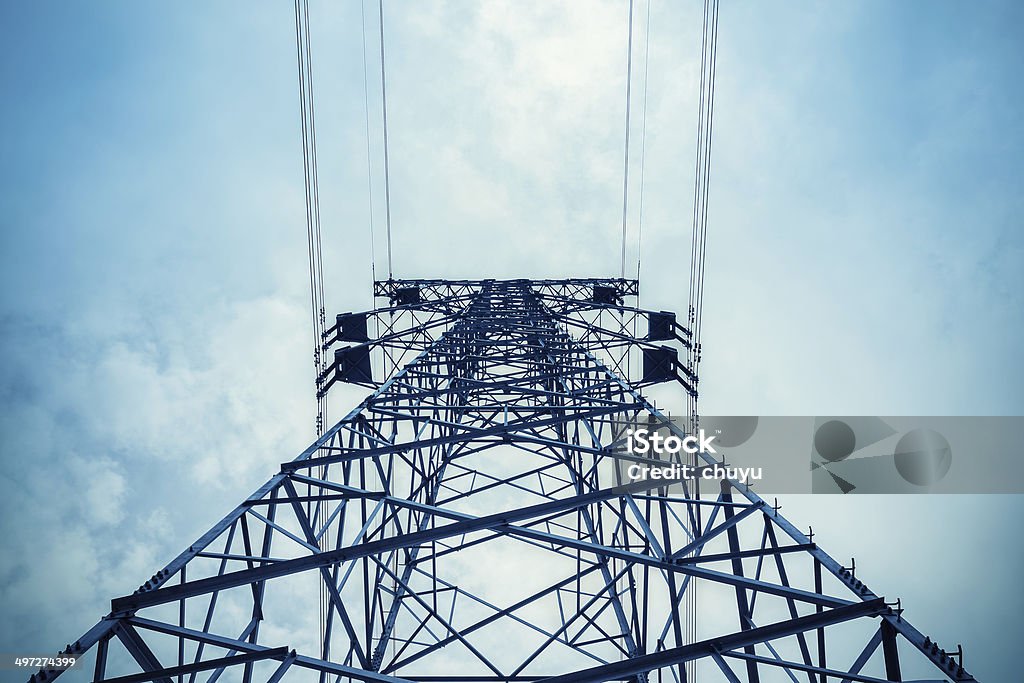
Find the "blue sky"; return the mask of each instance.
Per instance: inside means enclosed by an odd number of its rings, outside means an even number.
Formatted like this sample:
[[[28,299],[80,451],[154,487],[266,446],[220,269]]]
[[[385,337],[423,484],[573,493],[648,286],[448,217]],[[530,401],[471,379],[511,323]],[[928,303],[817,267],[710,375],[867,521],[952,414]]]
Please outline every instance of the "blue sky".
[[[306,444],[312,433],[301,159],[291,3],[7,3],[0,7],[3,93],[0,178],[1,474],[0,641],[6,648],[63,645],[107,611],[109,597],[129,592]],[[703,410],[710,414],[1022,414],[1024,249],[1021,6],[1010,2],[725,3],[721,11],[704,345]],[[626,4],[598,1],[562,3],[393,2],[386,5],[395,267],[398,276],[591,276],[618,272]],[[1024,509],[1019,496],[873,500],[794,499],[785,509],[800,527],[811,523],[837,558],[855,554],[871,585],[904,598],[918,627],[946,642],[964,641],[972,671],[986,680],[1006,680],[1010,636],[983,621],[999,608],[1024,609],[1010,566],[1022,557],[1013,521]],[[700,30],[698,7],[653,2],[644,191],[642,303],[652,308],[685,309]],[[369,306],[369,212],[359,4],[312,3],[327,301],[331,311]],[[368,4],[371,143],[377,255],[384,252],[374,11]],[[639,184],[631,185],[630,258],[635,263]]]

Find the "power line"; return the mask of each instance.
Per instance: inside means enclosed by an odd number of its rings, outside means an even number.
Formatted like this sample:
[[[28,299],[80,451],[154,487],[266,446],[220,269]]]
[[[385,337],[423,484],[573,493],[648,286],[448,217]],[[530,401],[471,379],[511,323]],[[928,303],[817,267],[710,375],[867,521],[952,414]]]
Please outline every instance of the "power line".
[[[697,286],[695,335],[699,345],[702,319],[702,306],[704,291],[705,257],[706,252],[712,148],[715,90],[715,85],[717,73],[717,42],[719,7],[719,0],[713,0],[713,11],[710,42],[710,56],[708,98],[707,131],[705,144],[703,179],[701,229],[700,242],[700,256]]]
[[[369,230],[370,234],[371,280],[371,291],[372,283],[376,281],[375,268],[375,253],[373,191],[370,130],[369,111],[368,77],[367,72],[366,41],[365,0],[360,0],[361,14],[362,49],[363,67],[364,113],[365,120],[367,173]]]
[[[322,369],[322,338],[325,327],[325,316],[321,228],[319,204],[318,175],[316,148],[316,130],[308,8],[307,0],[295,0],[294,4],[296,27],[296,46],[302,139],[307,232],[307,250],[314,349],[313,357],[316,376],[320,376]],[[316,429],[318,435],[322,433],[327,405],[325,397],[318,397],[318,407]]]
[[[646,130],[648,95],[649,55],[650,39],[651,9],[652,1],[648,0],[646,6],[644,40],[643,93],[642,100],[643,105],[641,123],[641,147],[637,234],[637,257],[636,268],[637,290],[636,307],[641,308],[641,299],[640,278],[641,272],[644,196],[645,180],[646,138]],[[634,337],[637,335],[639,316],[633,316],[633,331]]]
[[[316,147],[316,128],[308,0],[294,0],[296,48],[302,137],[309,276],[313,342],[313,358],[317,404],[315,429],[318,437],[323,435],[328,406],[325,392],[320,392],[320,379],[326,366],[323,357],[323,339],[326,326],[322,249],[322,236],[319,205],[318,170]],[[330,609],[327,592],[322,583],[319,587],[319,618],[322,632]],[[315,507],[307,506],[307,514],[317,527],[324,513],[321,501],[317,501]],[[330,547],[330,535],[328,531],[321,538],[322,547]],[[326,640],[322,652],[327,653]],[[327,476],[325,468],[320,476]],[[313,487],[307,485],[310,494]]]
[[[715,88],[717,69],[717,43],[719,0],[705,0],[704,7],[701,60],[701,70],[696,161],[694,187],[694,204],[692,233],[688,323],[692,330],[691,369],[696,375],[701,358],[701,333],[707,234]],[[693,421],[697,420],[697,397],[693,395],[690,399],[690,416]]]
[[[393,279],[391,215],[390,202],[389,161],[387,113],[385,53],[383,0],[379,0],[379,15],[381,70],[381,81],[383,124],[383,135],[385,182],[386,227],[387,239],[388,271],[389,279]]]
[[[688,321],[692,334],[690,354],[690,370],[698,377],[701,358],[701,332],[706,251],[715,86],[717,55],[717,39],[719,0],[705,0],[703,14],[701,56],[701,72],[694,186],[694,202],[692,234]],[[686,630],[689,641],[695,639],[697,630],[697,595],[691,591],[687,596],[687,617]],[[688,397],[690,430],[697,431],[699,422],[698,398],[695,392]],[[695,662],[687,665],[689,681],[695,680]]]
[[[626,103],[625,120],[625,131],[623,189],[622,230],[620,269],[620,277],[625,279],[627,229],[628,181],[629,155],[630,125],[631,93],[632,57],[633,29],[633,19],[634,1],[629,0],[627,52]]]
[[[638,215],[637,256],[638,306],[639,308],[639,283],[641,272],[643,212],[644,204],[646,142],[646,131],[648,96],[649,51],[650,43],[651,8],[653,2],[649,1],[647,5],[646,23],[645,30],[643,96],[642,101],[643,105],[641,127],[641,146],[640,179]]]

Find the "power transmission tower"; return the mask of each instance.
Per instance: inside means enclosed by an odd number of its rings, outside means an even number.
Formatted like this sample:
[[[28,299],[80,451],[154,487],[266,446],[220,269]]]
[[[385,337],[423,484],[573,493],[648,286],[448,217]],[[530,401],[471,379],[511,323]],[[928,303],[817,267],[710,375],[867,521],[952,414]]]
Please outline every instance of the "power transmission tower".
[[[323,340],[334,359],[322,379],[322,392],[341,382],[371,388],[367,398],[133,594],[113,599],[111,613],[68,649],[88,662],[85,677],[111,681],[372,681],[376,682],[615,681],[701,681],[899,681],[924,665],[926,680],[974,681],[962,667],[962,652],[950,656],[909,624],[895,604],[889,605],[744,485],[730,481],[710,492],[624,486],[616,476],[624,423],[665,418],[640,392],[652,384],[673,381],[695,394],[696,379],[687,367],[689,333],[671,313],[643,311],[625,304],[638,293],[636,280],[390,280],[374,284],[387,308],[338,316]],[[318,591],[325,589],[330,609],[318,625],[315,616]],[[700,598],[687,601],[699,584]]]

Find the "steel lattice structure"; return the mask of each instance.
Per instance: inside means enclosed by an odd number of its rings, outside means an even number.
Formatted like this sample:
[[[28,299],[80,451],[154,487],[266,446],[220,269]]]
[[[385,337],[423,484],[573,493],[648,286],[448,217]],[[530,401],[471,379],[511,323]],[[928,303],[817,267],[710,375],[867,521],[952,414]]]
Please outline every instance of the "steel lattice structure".
[[[624,304],[637,294],[636,280],[561,280],[392,280],[375,283],[375,295],[389,299],[387,308],[338,316],[323,342],[335,359],[321,379],[322,393],[339,383],[366,385],[373,393],[133,594],[112,600],[112,611],[66,651],[90,654],[90,674],[98,681],[451,681],[683,681],[766,681],[976,680],[946,653],[746,486],[732,481],[711,492],[624,488],[614,475],[624,422],[664,418],[639,390],[669,380],[694,393],[697,379],[688,368],[689,332],[668,312],[644,311]],[[318,625],[314,616],[321,591],[328,607]],[[50,680],[57,672],[41,672],[33,680]],[[696,630],[691,627],[694,609],[702,615]],[[699,600],[686,600],[699,584]]]

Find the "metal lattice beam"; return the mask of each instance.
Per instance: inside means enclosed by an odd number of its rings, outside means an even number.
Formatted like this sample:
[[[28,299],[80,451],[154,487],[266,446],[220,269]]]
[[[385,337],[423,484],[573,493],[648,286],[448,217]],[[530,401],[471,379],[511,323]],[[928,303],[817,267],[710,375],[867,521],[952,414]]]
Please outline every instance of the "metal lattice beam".
[[[342,383],[367,386],[371,395],[134,593],[113,599],[112,612],[69,649],[92,657],[96,681],[296,680],[343,681],[687,681],[686,662],[706,662],[701,681],[837,680],[898,680],[908,659],[948,681],[974,681],[961,666],[743,484],[728,481],[717,491],[622,486],[615,473],[623,423],[663,417],[640,390],[668,380],[693,397],[698,379],[688,366],[691,333],[669,313],[628,306],[638,290],[634,279],[558,280],[388,280],[373,289],[389,306],[340,316],[324,335],[324,351],[335,355],[320,381],[321,394]],[[328,610],[321,625],[313,616],[321,591]],[[697,631],[687,609],[702,610]],[[60,672],[42,672],[34,680],[49,680]],[[686,603],[699,585],[702,598]]]

